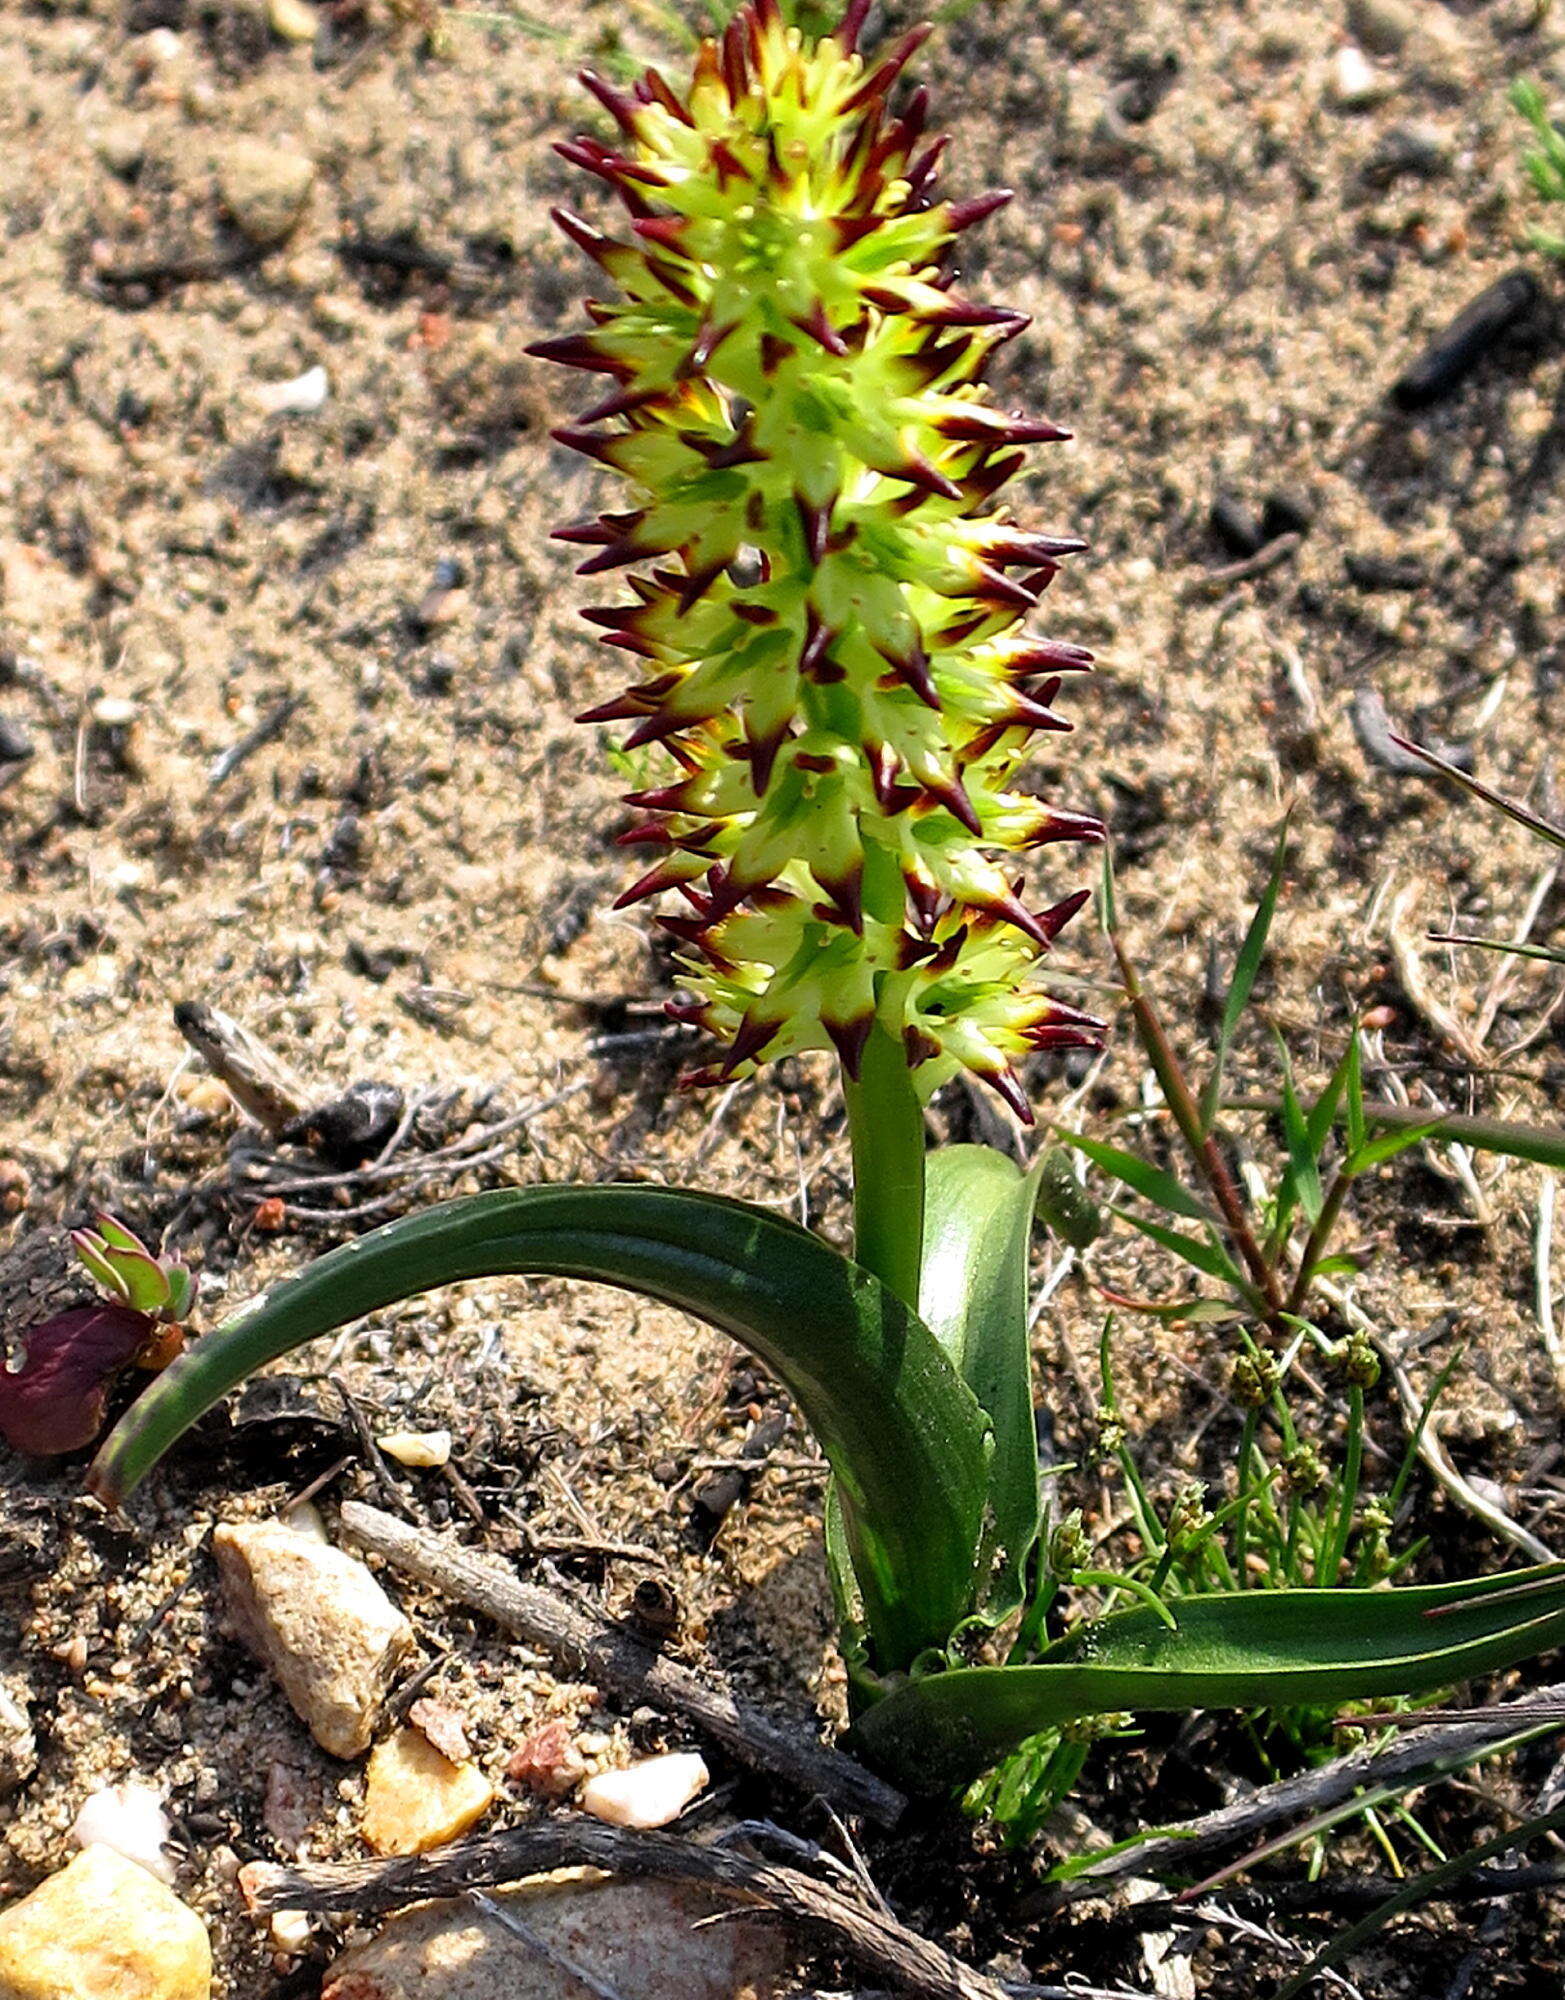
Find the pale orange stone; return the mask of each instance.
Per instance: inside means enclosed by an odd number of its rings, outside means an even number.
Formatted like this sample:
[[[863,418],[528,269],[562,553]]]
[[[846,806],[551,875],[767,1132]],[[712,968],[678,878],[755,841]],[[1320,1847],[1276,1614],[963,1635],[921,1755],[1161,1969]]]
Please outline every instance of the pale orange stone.
[[[453,1762],[434,1747],[420,1730],[406,1727],[374,1749],[367,1766],[361,1833],[372,1850],[383,1855],[418,1853],[451,1841],[472,1826],[488,1809],[496,1796],[492,1784],[474,1764]]]
[[[0,1915],[0,2000],[209,2000],[212,1962],[206,1929],[200,1918],[147,1870],[105,1846],[95,1844]]]

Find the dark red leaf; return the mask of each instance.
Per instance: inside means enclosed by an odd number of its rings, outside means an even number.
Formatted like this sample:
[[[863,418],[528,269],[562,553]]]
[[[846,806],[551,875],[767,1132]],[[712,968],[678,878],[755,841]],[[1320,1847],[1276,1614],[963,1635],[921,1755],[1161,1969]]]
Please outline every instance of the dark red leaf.
[[[71,1309],[30,1329],[24,1337],[27,1358],[16,1373],[0,1372],[0,1432],[14,1450],[39,1456],[69,1453],[93,1442],[102,1426],[107,1392],[113,1377],[131,1361],[158,1328],[154,1317],[125,1306],[108,1302]]]

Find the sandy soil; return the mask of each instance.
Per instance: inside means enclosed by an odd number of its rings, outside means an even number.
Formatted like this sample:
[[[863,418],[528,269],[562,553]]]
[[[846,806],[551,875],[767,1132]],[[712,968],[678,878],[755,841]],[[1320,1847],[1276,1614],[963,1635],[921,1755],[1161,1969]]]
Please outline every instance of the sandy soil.
[[[548,143],[586,116],[573,68],[670,45],[651,9],[579,6],[562,41],[451,20],[437,38],[371,10],[326,6],[313,50],[268,33],[264,0],[15,0],[1,21],[0,716],[32,753],[0,767],[0,1162],[21,1192],[0,1244],[103,1200],[201,1265],[208,1313],[389,1210],[258,1214],[257,1141],[180,1041],[172,1005],[201,998],[244,1020],[323,1097],[370,1078],[428,1096],[422,1148],[544,1104],[486,1165],[403,1188],[394,1206],[499,1180],[637,1175],[697,1180],[843,1228],[846,1160],[840,1100],[825,1069],[800,1065],[720,1099],[672,1090],[682,1046],[655,1018],[668,970],[644,917],[604,914],[625,874],[611,771],[573,717],[617,677],[574,614],[588,596],[545,535],[607,492],[546,435],[576,394],[521,349],[574,321],[582,275],[552,241],[547,205],[586,197]],[[1529,209],[1505,87],[1520,72],[1565,90],[1565,24],[1529,0],[1424,5],[1366,107],[1333,101],[1344,14],[1329,3],[997,4],[948,21],[922,64],[955,135],[948,185],[1018,190],[973,251],[967,286],[1035,315],[1005,358],[1004,397],[1072,426],[1028,478],[1022,511],[1092,541],[1051,596],[1052,629],[1098,650],[1098,675],[1072,693],[1077,730],[1039,760],[1044,787],[1109,820],[1132,937],[1185,1047],[1199,1049],[1209,940],[1232,952],[1287,805],[1295,822],[1283,916],[1238,1073],[1268,1076],[1270,1022],[1311,1080],[1335,1060],[1352,1010],[1376,1009],[1376,1088],[1433,1086],[1448,1103],[1548,1118],[1565,1076],[1551,977],[1427,945],[1430,928],[1553,931],[1561,905],[1542,850],[1375,760],[1352,722],[1365,690],[1416,731],[1468,747],[1482,775],[1548,800],[1565,691],[1565,395],[1557,280],[1519,240]],[[339,1343],[330,1360],[375,1417],[451,1423],[495,1547],[554,1562],[597,1602],[619,1610],[645,1567],[580,1545],[637,1543],[686,1605],[685,1645],[800,1719],[839,1702],[819,1544],[820,1468],[797,1432],[707,1550],[692,1529],[691,1490],[778,1400],[715,1335],[605,1294],[518,1284],[422,1304]],[[317,1422],[245,1427],[154,1481],[122,1524],[76,1496],[80,1469],[0,1464],[0,1647],[35,1689],[43,1754],[0,1843],[0,1895],[20,1892],[65,1855],[65,1829],[91,1781],[139,1772],[165,1787],[189,1844],[181,1887],[215,1922],[223,1995],[314,1993],[324,1955],[279,1964],[234,1909],[236,1862],[279,1851],[262,1809],[273,1761],[296,1769],[320,1852],[351,1850],[356,1778],[324,1760],[218,1624],[205,1532],[218,1513],[265,1511],[352,1448],[334,1392],[321,1385]],[[1480,1162],[1474,1191],[1418,1155],[1387,1176],[1361,1217],[1379,1252],[1360,1296],[1388,1324],[1418,1333],[1417,1380],[1463,1348],[1446,1415],[1451,1450],[1541,1536],[1562,1546],[1557,1387],[1535,1313],[1536,1172]],[[876,1857],[907,1915],[981,1961],[1140,1975],[1125,1939],[1028,1923],[1029,1867],[974,1852],[971,1832],[945,1818]],[[470,1622],[410,1592],[439,1680],[496,1768],[536,1716],[585,1706]],[[1415,419],[1390,408],[1388,385],[1462,304],[1519,263],[1540,279],[1540,304],[1455,393]],[[1157,1480],[1184,1470],[1172,1441],[1214,1422],[1215,1350],[1126,1330],[1126,1363]],[[217,176],[245,136],[302,152],[316,168],[307,209],[284,243],[253,256],[223,217]],[[1100,1300],[1077,1272],[1040,1330],[1043,1391],[1067,1456],[1090,1434]],[[1111,1832],[1156,1809],[1168,1737],[1098,1762],[1081,1805]],[[1475,1960],[1470,1993],[1540,1992],[1557,1936],[1525,1907]],[[1219,494],[1297,529],[1280,561],[1244,577],[1208,519]],[[1487,1774],[1464,1806],[1463,1838],[1494,1831],[1543,1772]],[[1172,1278],[1118,1233],[1094,1255],[1096,1279],[1159,1294]],[[1244,1946],[1210,1932],[1194,1944],[1202,1991],[1254,1990]],[[1451,1952],[1432,1921],[1363,1991],[1409,1991]],[[262,391],[322,366],[330,395],[314,414],[268,415]],[[1085,1109],[1109,1113],[1141,1088],[1122,1033]],[[1430,1494],[1438,1550],[1498,1559],[1468,1522]],[[413,1474],[408,1499],[432,1523],[466,1518],[450,1484]],[[1106,964],[1085,922],[1060,947],[1063,974],[1102,982]],[[964,1134],[990,1116],[957,1091],[936,1122]],[[327,1498],[371,1488],[356,1461]]]

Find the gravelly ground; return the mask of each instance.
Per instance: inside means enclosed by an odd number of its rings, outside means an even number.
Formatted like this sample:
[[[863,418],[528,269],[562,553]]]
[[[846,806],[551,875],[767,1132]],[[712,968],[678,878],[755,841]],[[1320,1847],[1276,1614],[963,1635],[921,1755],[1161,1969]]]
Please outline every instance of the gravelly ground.
[[[667,979],[644,920],[601,915],[623,877],[611,775],[571,716],[614,683],[573,611],[587,598],[545,532],[599,497],[595,476],[546,440],[573,395],[521,349],[573,320],[581,275],[553,246],[545,208],[578,188],[547,142],[584,115],[573,66],[667,47],[651,10],[583,6],[560,42],[453,20],[433,53],[415,25],[329,7],[314,51],[270,36],[259,0],[86,0],[8,9],[0,122],[0,712],[33,753],[0,769],[0,1152],[25,1190],[10,1236],[107,1197],[205,1263],[208,1301],[245,1295],[354,1219],[264,1231],[228,1186],[236,1119],[184,1052],[170,1006],[196,996],[234,1012],[325,1094],[368,1076],[454,1101],[441,1135],[566,1092],[482,1178],[674,1175],[842,1222],[846,1159],[839,1099],[813,1067],[718,1101],[669,1091],[675,1063],[645,1010]],[[1364,690],[1417,729],[1469,747],[1484,776],[1547,799],[1565,675],[1565,390],[1556,279],[1519,242],[1528,209],[1504,87],[1519,72],[1565,91],[1565,25],[1529,0],[1419,8],[1369,107],[1331,101],[1345,18],[1334,4],[1019,6],[980,5],[944,26],[922,66],[955,133],[948,184],[1018,190],[974,251],[967,285],[1035,315],[1004,359],[1006,397],[1071,425],[1078,441],[1040,455],[1021,511],[1092,540],[1051,596],[1052,628],[1099,650],[1097,678],[1071,692],[1077,734],[1045,749],[1040,781],[1110,821],[1133,939],[1192,1048],[1210,937],[1232,949],[1288,803],[1295,823],[1283,917],[1261,1001],[1311,1079],[1336,1058],[1351,1008],[1379,1008],[1377,1087],[1428,1080],[1453,1103],[1548,1117],[1565,1073],[1548,978],[1424,944],[1431,927],[1553,929],[1559,905],[1540,850],[1378,764],[1352,726]],[[576,1538],[648,1545],[688,1605],[688,1646],[797,1716],[836,1701],[813,1460],[798,1436],[705,1553],[690,1536],[690,1487],[775,1401],[714,1336],[605,1294],[487,1287],[343,1344],[335,1357],[373,1411],[452,1423],[502,1547]],[[216,1624],[204,1530],[219,1508],[267,1508],[344,1449],[329,1390],[323,1425],[176,1468],[116,1527],[74,1497],[78,1472],[7,1465],[0,1538],[32,1535],[40,1561],[0,1577],[0,1642],[38,1691],[44,1751],[0,1846],[0,1890],[18,1892],[63,1856],[63,1831],[92,1778],[138,1770],[167,1787],[192,1842],[181,1885],[216,1923],[224,1993],[313,1992],[319,1964],[277,1969],[234,1910],[233,1861],[274,1851],[260,1811],[270,1763],[296,1766],[326,1851],[350,1847],[355,1779],[326,1764]],[[1388,1322],[1424,1334],[1417,1372],[1465,1348],[1449,1407],[1452,1450],[1546,1538],[1562,1539],[1553,1474],[1560,1401],[1534,1314],[1535,1173],[1479,1165],[1484,1202],[1416,1159],[1386,1178],[1363,1220],[1383,1251],[1362,1296]],[[1026,1920],[1025,1868],[968,1861],[969,1835],[945,1821],[877,1860],[911,1917],[974,1953],[1137,1973],[1135,1956],[1092,1932],[1068,1951]],[[583,1701],[416,1593],[411,1600],[492,1765],[536,1717]],[[1542,302],[1456,394],[1416,420],[1392,412],[1386,387],[1459,305],[1519,263],[1538,276]],[[184,275],[232,252],[213,178],[245,134],[313,160],[310,206],[284,246],[214,276]],[[1127,1332],[1126,1369],[1161,1473],[1212,1411],[1210,1354]],[[1067,1451],[1091,1424],[1097,1295],[1073,1277],[1039,1339],[1045,1392]],[[1207,520],[1216,495],[1294,508],[1297,548],[1240,580]],[[1540,1991],[1557,1942],[1536,1911],[1518,1910],[1476,1964],[1472,1994]],[[1082,1804],[1115,1830],[1159,1798],[1164,1742],[1101,1767]],[[1362,1990],[1422,1991],[1450,1954],[1431,1926]],[[256,391],[320,364],[331,392],[316,415],[266,415]],[[1531,1773],[1485,1779],[1458,1826],[1475,1839],[1527,1796]],[[1099,1278],[1157,1295],[1171,1278],[1117,1235],[1096,1255]],[[1202,1991],[1252,1991],[1258,1968],[1213,1937],[1196,1954]],[[638,1567],[567,1560],[574,1581],[617,1609]],[[1123,1106],[1139,1085],[1122,1037],[1090,1108]],[[1441,1548],[1492,1560],[1480,1537],[1431,1502]],[[281,708],[279,732],[225,777],[214,762]],[[1060,950],[1065,973],[1104,977],[1085,924]],[[423,1478],[414,1498],[438,1522],[459,1503]],[[1258,1023],[1241,1060],[1259,1078],[1270,1058]]]

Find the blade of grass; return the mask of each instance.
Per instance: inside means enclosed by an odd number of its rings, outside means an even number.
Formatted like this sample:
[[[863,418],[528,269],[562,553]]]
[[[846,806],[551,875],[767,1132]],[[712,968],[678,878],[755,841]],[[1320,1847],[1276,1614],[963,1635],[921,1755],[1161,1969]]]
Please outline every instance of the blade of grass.
[[[1426,1120],[1422,1125],[1416,1124],[1402,1130],[1382,1131],[1354,1151],[1345,1164],[1345,1171],[1350,1178],[1356,1178],[1426,1140],[1442,1140],[1447,1136],[1440,1131],[1442,1120]]]
[[[1491,788],[1432,751],[1392,732],[1389,738],[1393,744],[1414,756],[1485,804],[1494,808],[1551,845],[1565,848],[1565,829],[1555,825],[1519,802]]]
[[[1052,1126],[1062,1142],[1080,1152],[1102,1170],[1162,1211],[1205,1222],[1213,1221],[1213,1211],[1174,1175],[1128,1152],[1056,1124]]]
[[[1311,1227],[1319,1221],[1324,1202],[1318,1159],[1318,1147],[1312,1143],[1309,1127],[1294,1085],[1291,1060],[1285,1043],[1279,1033],[1277,1040],[1283,1075],[1282,1122],[1289,1158],[1288,1187]]]
[[[1528,942],[1516,942],[1459,933],[1430,933],[1430,941],[1480,949],[1502,954],[1507,954],[1553,964],[1565,964],[1565,949]]]
[[[1233,1038],[1251,997],[1263,958],[1283,881],[1287,841],[1292,813],[1285,816],[1279,831],[1269,879],[1243,940],[1225,1000],[1212,1069],[1200,1099],[1200,1129],[1204,1135],[1209,1134],[1221,1103],[1223,1073]]]
[[[1365,1131],[1410,1131],[1416,1140],[1460,1143],[1480,1151],[1491,1152],[1565,1170],[1565,1130],[1522,1122],[1401,1105],[1377,1100],[1364,1100],[1362,1107]],[[1281,1114],[1281,1099],[1266,1095],[1245,1095],[1227,1098],[1224,1108]],[[1335,1122],[1351,1122],[1351,1100]]]
[[[1280,1337],[1283,1332],[1284,1299],[1278,1273],[1258,1242],[1246,1204],[1228,1169],[1214,1134],[1202,1131],[1199,1111],[1184,1071],[1121,937],[1111,930],[1110,941],[1139,1042],[1160,1084],[1168,1109],[1221,1214],[1229,1240],[1248,1271],[1269,1328]]]
[[[1111,1212],[1200,1272],[1232,1287],[1247,1298],[1254,1298],[1253,1291],[1240,1271],[1221,1246],[1172,1229],[1124,1208],[1112,1207]]]
[[[1336,1120],[1338,1111],[1357,1077],[1361,1113],[1362,1106],[1361,1058],[1358,1027],[1355,1022],[1346,1048],[1321,1095],[1311,1108],[1306,1121],[1306,1136],[1312,1156],[1318,1160]]]

